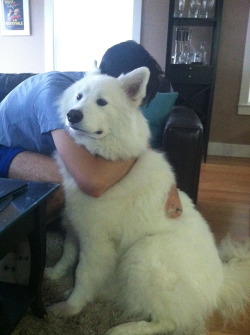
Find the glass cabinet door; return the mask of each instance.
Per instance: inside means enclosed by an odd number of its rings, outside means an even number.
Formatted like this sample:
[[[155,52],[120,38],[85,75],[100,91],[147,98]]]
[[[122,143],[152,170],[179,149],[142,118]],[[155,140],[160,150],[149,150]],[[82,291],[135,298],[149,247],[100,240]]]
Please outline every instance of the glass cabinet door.
[[[175,0],[174,2],[172,16],[173,21],[172,30],[171,64],[189,64],[210,65],[212,61],[211,56],[213,45],[213,35],[214,27],[216,24],[215,12],[216,0]]]
[[[171,64],[188,64],[211,65],[211,54],[213,35],[213,28],[210,26],[195,26],[191,25],[189,26],[185,26],[173,25],[173,31],[171,59]]]

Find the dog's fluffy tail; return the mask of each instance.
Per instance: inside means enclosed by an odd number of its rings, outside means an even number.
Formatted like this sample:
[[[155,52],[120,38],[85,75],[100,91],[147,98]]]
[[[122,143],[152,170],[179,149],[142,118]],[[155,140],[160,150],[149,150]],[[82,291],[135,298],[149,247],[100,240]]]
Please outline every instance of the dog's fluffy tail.
[[[235,318],[239,313],[243,312],[246,307],[250,302],[250,241],[248,240],[242,243],[236,242],[228,237],[224,240],[223,240],[219,249],[221,259],[223,263],[224,273],[224,282],[222,290],[219,299],[218,304],[219,304],[218,308],[221,315],[225,321],[231,318]]]

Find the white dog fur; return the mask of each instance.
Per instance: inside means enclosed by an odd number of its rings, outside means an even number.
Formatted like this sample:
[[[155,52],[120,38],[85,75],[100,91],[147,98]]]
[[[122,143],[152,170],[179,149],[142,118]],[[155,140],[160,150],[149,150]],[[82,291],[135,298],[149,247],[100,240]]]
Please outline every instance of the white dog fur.
[[[120,305],[128,316],[138,316],[138,322],[129,322],[113,328],[107,333],[111,335],[182,334],[205,334],[205,321],[215,310],[219,310],[227,318],[242,309],[249,300],[250,292],[250,254],[248,245],[240,245],[229,240],[224,243],[219,253],[216,247],[213,236],[207,224],[186,194],[179,191],[184,213],[177,219],[167,218],[164,207],[170,188],[175,182],[174,172],[162,154],[149,148],[150,131],[139,107],[145,94],[149,75],[148,68],[139,68],[116,79],[99,73],[89,74],[66,90],[60,102],[59,112],[69,127],[70,133],[77,143],[84,145],[91,153],[99,155],[109,160],[126,159],[137,156],[137,161],[127,175],[101,197],[95,198],[81,192],[58,156],[58,160],[63,178],[66,200],[65,210],[67,234],[62,258],[53,268],[46,268],[46,276],[54,280],[66,274],[69,266],[73,266],[78,252],[79,260],[76,271],[75,286],[67,300],[50,306],[48,310],[56,315],[67,316],[79,313],[86,304],[100,297],[112,299]]]

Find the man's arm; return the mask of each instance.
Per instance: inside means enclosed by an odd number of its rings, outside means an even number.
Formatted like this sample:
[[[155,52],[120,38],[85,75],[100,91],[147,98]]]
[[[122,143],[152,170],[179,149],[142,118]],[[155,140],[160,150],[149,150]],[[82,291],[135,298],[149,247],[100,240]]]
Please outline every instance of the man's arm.
[[[70,172],[75,179],[79,187],[86,193],[93,196],[100,196],[110,187],[120,180],[129,171],[135,160],[127,161],[119,161],[115,162],[107,161],[99,157],[93,156],[84,148],[76,144],[70,136],[64,130],[53,131],[53,136],[58,151]],[[10,165],[8,172],[8,178],[29,180],[61,183],[62,181],[57,165],[54,158],[37,153],[27,151],[23,151],[15,156]],[[63,189],[59,188],[51,197],[47,204],[47,215],[49,220],[57,217],[64,204],[64,196]]]
[[[135,162],[135,158],[127,161],[120,160],[118,161],[109,161],[91,154],[82,146],[76,144],[74,140],[70,137],[66,131],[62,130],[55,130],[52,133],[56,148],[70,173],[73,177],[81,190],[90,195],[97,197],[101,196],[105,191],[116,183],[125,176]],[[61,183],[62,179],[59,173],[57,165],[54,159],[50,157],[36,153],[25,151],[16,155],[10,166],[8,174],[8,178],[15,178],[38,181],[49,181]]]
[[[63,130],[56,130],[51,133],[58,151],[65,163],[65,164],[80,188],[86,193],[93,196],[99,196],[125,176],[134,163],[134,160],[126,161],[118,161],[112,162],[92,155],[85,149],[81,146],[77,145],[71,137]],[[36,153],[25,151],[16,155],[10,166],[8,176],[9,178],[13,178],[40,181],[48,181],[61,183],[61,177],[58,171],[57,165],[54,159],[50,157]],[[166,202],[165,210],[170,217],[178,216],[182,213],[175,210],[182,207],[181,205],[177,190],[173,187]],[[48,206],[48,214],[54,210],[59,209],[63,206],[64,200],[64,196],[61,187],[53,196]]]
[[[75,142],[65,130],[58,129],[52,132],[52,136],[57,150],[69,172],[75,180],[80,189],[91,196],[98,197],[102,195],[106,191],[124,177],[132,167],[136,159],[112,161],[107,160],[101,157],[90,154],[84,147],[75,143]]]

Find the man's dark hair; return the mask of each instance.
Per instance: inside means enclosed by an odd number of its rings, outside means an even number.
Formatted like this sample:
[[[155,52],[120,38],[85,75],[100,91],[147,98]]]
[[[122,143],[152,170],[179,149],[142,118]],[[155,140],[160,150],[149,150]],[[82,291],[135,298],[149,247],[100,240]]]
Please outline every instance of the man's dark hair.
[[[118,77],[122,74],[125,74],[135,69],[143,66],[147,67],[150,71],[150,76],[149,81],[147,87],[147,91],[146,96],[143,101],[143,104],[149,104],[156,94],[160,86],[162,79],[163,72],[160,66],[157,62],[148,52],[143,46],[139,44],[132,40],[130,40],[115,45],[108,49],[103,56],[99,67],[101,72],[101,73],[109,75],[114,77]]]

